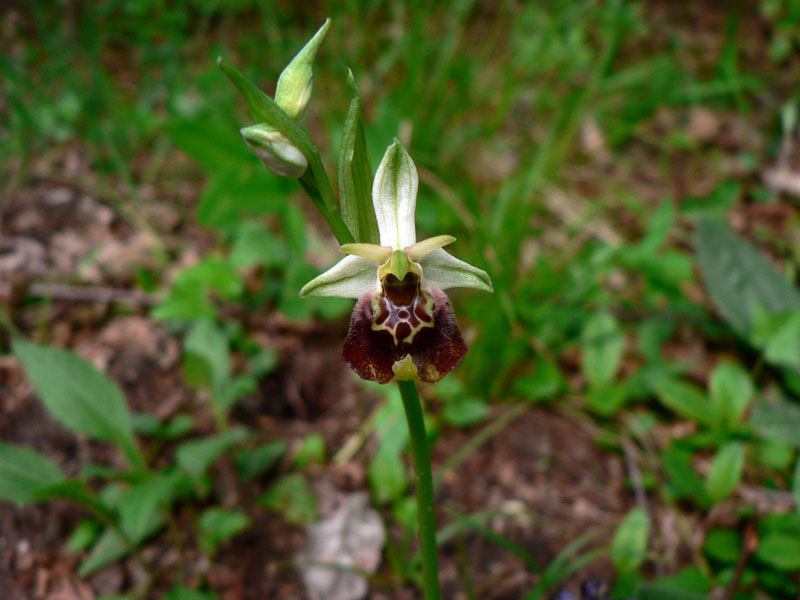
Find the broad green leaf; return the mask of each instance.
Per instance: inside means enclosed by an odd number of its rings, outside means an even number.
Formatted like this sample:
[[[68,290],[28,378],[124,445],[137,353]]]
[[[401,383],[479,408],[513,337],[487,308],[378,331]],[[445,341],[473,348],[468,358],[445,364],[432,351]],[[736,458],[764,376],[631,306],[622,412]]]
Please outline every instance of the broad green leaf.
[[[213,507],[202,513],[197,522],[197,528],[200,546],[209,555],[214,554],[219,544],[233,537],[248,527],[250,521],[249,517],[242,511],[227,511],[218,507]]]
[[[737,531],[733,529],[713,529],[707,534],[704,546],[705,551],[708,556],[720,562],[730,564],[735,564],[740,556],[742,541],[741,534]]]
[[[771,390],[768,397],[755,403],[750,420],[760,435],[770,439],[781,441],[796,447],[800,447],[800,437],[798,433],[800,429],[800,405],[783,397],[777,390]]]
[[[389,446],[382,445],[370,460],[368,468],[368,477],[371,488],[375,496],[375,503],[382,504],[400,497],[407,487],[409,482],[407,471],[401,453],[393,451]]]
[[[260,223],[248,220],[243,222],[237,229],[229,259],[232,265],[238,267],[250,267],[256,265],[283,266],[288,259],[288,251],[284,242],[276,237]]]
[[[706,479],[706,489],[712,501],[718,502],[728,497],[734,490],[741,480],[744,463],[745,452],[744,445],[739,442],[731,442],[722,447],[713,461]]]
[[[343,130],[339,159],[339,182],[341,211],[344,220],[356,241],[375,244],[379,244],[379,233],[372,201],[371,189],[372,185],[372,170],[369,163],[360,97],[352,72],[348,68],[348,84],[352,97]]]
[[[38,491],[64,480],[64,476],[60,469],[46,457],[40,453],[17,446],[0,442],[0,499],[22,504],[44,499],[37,495]]]
[[[718,424],[725,429],[734,428],[740,421],[752,397],[754,389],[752,382],[747,372],[737,363],[725,362],[714,370],[711,376],[709,385],[712,405]]]
[[[652,215],[648,223],[646,236],[641,242],[639,246],[641,250],[647,253],[654,253],[666,240],[669,232],[673,225],[675,216],[675,211],[672,202],[664,199]]]
[[[669,490],[673,500],[690,499],[702,508],[711,503],[704,486],[704,481],[694,468],[692,462],[692,455],[689,450],[673,446],[663,453],[662,458],[664,469],[669,478]]]
[[[163,521],[163,515],[159,514],[175,493],[175,478],[165,474],[157,474],[131,487],[121,500],[118,506],[121,526],[133,542],[137,543],[152,532],[154,527],[154,521]]]
[[[368,469],[368,479],[377,503],[380,504],[397,499],[407,487],[409,482],[408,475],[403,458],[403,453],[408,443],[409,435],[401,399],[397,390],[393,388],[383,409],[379,414],[376,420],[376,433],[380,443],[377,452],[371,457]]]
[[[248,437],[247,431],[243,429],[236,429],[203,438],[185,442],[179,445],[176,451],[176,458],[178,465],[188,473],[195,476],[202,475],[218,457],[234,445]]]
[[[800,310],[794,310],[783,322],[766,340],[763,349],[764,357],[766,361],[774,365],[800,370]]]
[[[206,227],[220,228],[239,224],[243,218],[248,217],[279,213],[285,204],[287,196],[293,188],[290,184],[291,180],[275,176],[269,172],[265,172],[259,167],[258,171],[251,169],[234,171],[212,177],[204,190],[197,208],[197,220]],[[237,142],[246,152],[246,148],[239,138]],[[254,161],[253,167],[259,166]]]
[[[292,473],[279,480],[258,500],[269,509],[279,513],[289,522],[296,525],[310,525],[317,517],[317,500],[306,479],[301,473]]]
[[[789,468],[795,455],[795,451],[792,446],[782,441],[770,439],[763,439],[753,446],[756,454],[755,458],[759,463],[779,471],[783,471]]]
[[[476,424],[484,420],[488,412],[488,407],[485,401],[478,398],[468,397],[461,397],[447,401],[441,415],[444,422],[457,427],[468,427]]]
[[[793,475],[792,486],[792,493],[794,498],[796,510],[800,511],[800,457],[796,462],[794,471]]]
[[[590,388],[587,393],[587,405],[589,409],[598,414],[604,416],[610,416],[617,412],[625,403],[628,398],[628,389],[625,385],[615,384],[610,384],[602,386]]]
[[[229,343],[227,336],[220,326],[210,320],[202,320],[195,323],[183,341],[184,353],[200,357],[208,370],[208,381],[216,397],[221,387],[230,376]]]
[[[29,378],[51,414],[66,426],[91,437],[112,442],[121,446],[133,464],[142,465],[143,461],[133,436],[130,418],[122,392],[113,381],[93,366],[76,355],[64,350],[43,346],[22,340],[15,340],[13,347],[14,354],[22,361]]]
[[[266,472],[276,464],[286,452],[286,443],[280,440],[274,442],[268,443],[253,449],[246,448],[241,450],[235,454],[234,461],[235,465],[241,476],[245,481],[253,478]]]
[[[719,184],[707,198],[689,198],[681,202],[680,211],[682,215],[697,217],[712,217],[723,218],[728,213],[728,209],[737,201],[741,191],[741,184],[737,181],[726,181]]]
[[[532,372],[528,375],[516,379],[514,386],[514,391],[522,396],[526,401],[536,402],[553,398],[564,389],[565,385],[564,379],[557,365],[552,362],[540,357],[534,363]]]
[[[156,438],[167,440],[175,439],[184,435],[193,429],[194,422],[191,416],[183,414],[176,416],[164,423],[160,422],[155,416],[149,413],[134,413],[131,417],[134,431],[139,434]]]
[[[591,386],[598,387],[606,385],[612,382],[618,370],[624,349],[625,343],[624,335],[613,315],[607,312],[598,312],[591,317],[584,328],[582,338],[582,347],[583,351],[582,370]]]
[[[701,593],[655,582],[651,583],[641,584],[637,589],[633,600],[707,600],[707,595]]]
[[[252,161],[246,146],[242,145],[241,137],[235,127],[218,119],[203,118],[194,120],[171,120],[167,130],[173,142],[195,160],[201,164],[209,174],[219,174],[241,169]]]
[[[796,571],[800,570],[800,536],[781,533],[771,533],[764,536],[760,539],[758,548],[756,552],[756,557],[762,562],[776,569],[784,571]]]
[[[218,595],[212,591],[208,591],[194,590],[183,585],[179,584],[171,588],[161,600],[218,600]]]
[[[684,381],[672,378],[665,378],[658,381],[654,386],[658,398],[662,404],[684,418],[688,418],[700,423],[709,425],[713,424],[714,416],[711,410],[710,402],[704,393],[697,387]]]
[[[690,592],[700,594],[705,598],[712,587],[713,581],[711,577],[696,567],[685,567],[680,571],[673,575],[660,577],[655,583],[660,587],[666,587],[685,592]]]
[[[781,274],[751,245],[730,232],[726,224],[720,220],[704,220],[699,223],[697,249],[699,263],[704,276],[709,295],[733,329],[742,336],[749,337],[753,323],[754,314],[759,311],[775,315],[787,312],[800,306],[800,292]]]
[[[619,573],[635,572],[645,559],[647,554],[650,525],[646,513],[640,508],[634,508],[628,513],[619,526],[613,537],[609,551],[609,557]]]
[[[83,520],[74,528],[69,537],[67,543],[67,549],[72,554],[76,554],[89,547],[96,540],[100,530],[100,524],[94,520]]]
[[[298,451],[294,461],[294,466],[301,468],[311,464],[321,464],[325,462],[326,448],[325,439],[320,433],[312,433],[305,437],[302,445]]]

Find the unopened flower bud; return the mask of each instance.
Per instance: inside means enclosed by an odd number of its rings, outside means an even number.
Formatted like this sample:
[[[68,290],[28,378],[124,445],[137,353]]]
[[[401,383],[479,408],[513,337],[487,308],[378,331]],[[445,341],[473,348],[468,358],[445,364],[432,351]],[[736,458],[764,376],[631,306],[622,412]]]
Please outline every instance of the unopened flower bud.
[[[300,51],[283,71],[279,78],[275,95],[275,102],[295,120],[300,118],[306,109],[311,95],[313,79],[312,66],[317,51],[323,40],[330,25],[330,19],[328,19],[312,38]]]
[[[304,174],[308,167],[308,161],[301,151],[295,146],[281,133],[271,126],[262,123],[240,129],[241,133],[248,146],[270,171],[280,176],[298,178]]]

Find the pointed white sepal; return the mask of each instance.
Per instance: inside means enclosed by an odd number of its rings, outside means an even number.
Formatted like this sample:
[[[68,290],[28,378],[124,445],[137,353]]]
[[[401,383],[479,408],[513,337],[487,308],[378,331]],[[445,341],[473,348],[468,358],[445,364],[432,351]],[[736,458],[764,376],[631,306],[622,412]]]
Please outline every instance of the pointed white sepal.
[[[377,269],[373,261],[356,256],[347,256],[331,268],[306,284],[301,290],[299,296],[304,297],[317,296],[351,298],[357,299],[378,286]]]
[[[372,196],[380,234],[380,245],[389,246],[396,250],[401,250],[414,244],[416,240],[415,225],[415,211],[418,186],[418,176],[416,168],[411,158],[399,140],[395,139],[394,143],[387,149],[374,178]]]
[[[423,285],[428,284],[443,290],[459,287],[473,288],[493,292],[491,280],[486,272],[454,257],[441,248],[424,256],[419,262],[422,268],[423,276]]]

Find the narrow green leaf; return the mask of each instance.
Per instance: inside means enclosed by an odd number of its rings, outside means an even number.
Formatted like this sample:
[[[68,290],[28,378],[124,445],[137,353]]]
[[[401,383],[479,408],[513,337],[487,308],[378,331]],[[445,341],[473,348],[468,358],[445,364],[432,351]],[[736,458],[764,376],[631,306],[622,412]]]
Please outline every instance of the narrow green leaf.
[[[733,329],[742,336],[749,337],[755,312],[762,311],[775,316],[800,306],[800,292],[751,245],[730,232],[726,224],[720,220],[704,220],[699,223],[697,246],[698,260],[704,276],[709,295]]]
[[[34,502],[43,499],[36,494],[39,490],[51,486],[64,480],[64,476],[60,469],[46,457],[40,453],[17,446],[0,442],[0,499],[22,504]]]
[[[624,349],[625,341],[624,335],[613,315],[607,312],[599,312],[594,314],[586,324],[582,338],[583,360],[582,364],[583,372],[591,386],[598,387],[606,385],[612,382],[618,370]]]
[[[15,340],[12,352],[22,361],[29,378],[51,414],[64,425],[91,437],[112,442],[121,446],[131,462],[138,466],[144,462],[133,438],[131,422],[123,394],[115,383],[96,368],[73,353],[64,350],[42,346],[22,340]]]
[[[728,497],[734,490],[741,480],[745,454],[743,444],[736,442],[731,442],[721,448],[713,462],[706,478],[706,490],[713,502],[718,502]]]
[[[712,406],[718,423],[721,427],[729,429],[735,427],[740,421],[752,397],[754,389],[749,374],[737,363],[725,362],[716,368],[711,376],[709,386]]]
[[[357,242],[362,242],[379,244],[379,233],[371,196],[372,172],[368,156],[360,96],[352,72],[348,68],[348,82],[352,97],[343,130],[339,159],[339,183],[341,212],[344,220]]]
[[[623,574],[635,571],[646,558],[650,526],[646,513],[640,508],[634,508],[628,513],[619,526],[612,540],[609,552],[610,559],[619,573]]]

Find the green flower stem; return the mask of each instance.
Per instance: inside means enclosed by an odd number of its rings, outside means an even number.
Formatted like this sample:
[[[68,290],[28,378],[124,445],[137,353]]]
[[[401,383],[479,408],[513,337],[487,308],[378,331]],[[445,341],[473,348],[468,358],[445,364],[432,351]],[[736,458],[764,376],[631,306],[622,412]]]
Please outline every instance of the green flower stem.
[[[441,594],[439,589],[438,574],[434,495],[430,455],[421,404],[414,381],[397,381],[402,398],[408,423],[414,464],[420,544],[423,572],[423,587],[425,600],[441,600]]]

